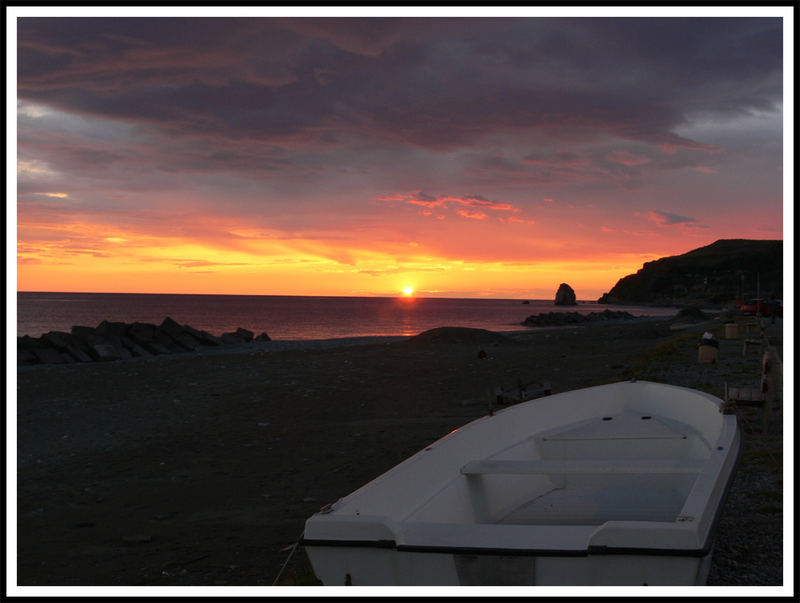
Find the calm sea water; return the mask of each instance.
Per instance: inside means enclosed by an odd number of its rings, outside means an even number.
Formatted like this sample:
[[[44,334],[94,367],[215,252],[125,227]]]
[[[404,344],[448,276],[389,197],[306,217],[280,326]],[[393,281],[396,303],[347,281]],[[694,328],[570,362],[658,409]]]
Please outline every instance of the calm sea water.
[[[642,307],[599,305],[589,302],[570,307],[555,306],[551,300],[531,300],[526,305],[520,300],[484,299],[323,297],[142,294],[59,293],[17,292],[17,334],[37,337],[49,331],[69,331],[73,325],[96,326],[103,320],[131,323],[135,321],[160,324],[167,315],[180,323],[218,335],[241,327],[257,333],[266,332],[272,339],[287,340],[327,339],[341,337],[413,335],[429,329],[444,326],[456,326],[508,331],[525,329],[520,324],[528,315],[554,311],[576,311],[584,313],[606,309],[627,311],[636,316],[672,316],[678,311],[674,308]]]

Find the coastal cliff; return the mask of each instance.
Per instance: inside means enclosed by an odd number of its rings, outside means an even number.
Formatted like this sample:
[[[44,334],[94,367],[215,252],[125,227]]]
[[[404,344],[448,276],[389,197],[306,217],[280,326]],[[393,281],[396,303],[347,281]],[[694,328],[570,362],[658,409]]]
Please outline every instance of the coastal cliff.
[[[721,239],[711,244],[677,256],[671,256],[645,263],[637,273],[621,278],[611,290],[598,299],[598,303],[641,304],[722,303],[731,301],[735,298],[770,297],[782,297],[783,240],[771,240]]]

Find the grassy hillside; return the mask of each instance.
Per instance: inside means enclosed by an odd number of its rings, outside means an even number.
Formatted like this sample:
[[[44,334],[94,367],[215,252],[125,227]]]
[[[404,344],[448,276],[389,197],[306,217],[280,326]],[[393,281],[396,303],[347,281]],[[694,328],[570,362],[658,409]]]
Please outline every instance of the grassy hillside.
[[[647,263],[636,273],[620,279],[611,290],[599,299],[598,303],[629,303],[676,304],[701,302],[718,304],[731,301],[736,297],[755,297],[758,291],[762,297],[782,297],[782,265],[783,242],[779,240],[724,239],[681,255],[667,257]]]

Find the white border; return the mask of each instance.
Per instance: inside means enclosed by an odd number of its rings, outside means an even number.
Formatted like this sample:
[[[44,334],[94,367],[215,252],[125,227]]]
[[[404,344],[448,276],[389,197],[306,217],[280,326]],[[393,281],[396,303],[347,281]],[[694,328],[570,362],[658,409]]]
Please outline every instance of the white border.
[[[794,33],[793,26],[794,6],[610,7],[330,7],[101,7],[27,7],[5,7],[7,19],[7,94],[7,198],[7,317],[7,443],[6,447],[7,491],[7,512],[6,571],[8,596],[72,596],[95,597],[136,596],[279,596],[284,597],[307,596],[457,596],[461,597],[510,595],[539,597],[584,596],[644,597],[651,596],[722,596],[734,598],[744,596],[785,596],[794,594],[794,518],[792,514],[784,515],[784,587],[676,587],[608,589],[600,587],[535,587],[498,590],[490,587],[450,588],[436,589],[416,587],[272,587],[20,587],[16,585],[16,372],[16,316],[16,202],[16,96],[16,19],[22,17],[352,17],[738,17],[783,17],[784,37],[783,57],[784,63],[784,173],[784,320],[788,320],[784,338],[784,367],[790,367],[784,378],[784,399],[793,400],[794,388],[793,372],[793,295],[794,103]],[[784,410],[784,509],[793,509],[793,407],[789,403]]]
[[[405,6],[285,6],[263,7],[234,6],[226,7],[204,6],[195,7],[185,6],[138,7],[132,6],[28,6],[6,8],[9,19],[28,16],[67,17],[304,17],[484,17],[563,17],[567,18],[596,17],[781,17],[791,20],[792,7],[786,6],[624,6],[550,6],[529,7],[487,6]]]
[[[795,595],[794,557],[795,547],[795,501],[794,464],[796,444],[794,430],[795,421],[794,340],[795,310],[794,255],[794,180],[795,120],[794,75],[795,71],[794,56],[794,20],[789,16],[783,20],[783,211],[783,267],[784,271],[783,284],[783,338],[782,355],[783,377],[783,485],[784,533],[783,572],[785,585]]]
[[[17,253],[16,249],[17,237],[16,229],[17,221],[17,132],[16,123],[17,103],[16,99],[17,67],[16,55],[17,37],[16,19],[8,17],[6,28],[7,43],[6,76],[6,150],[6,221],[6,331],[7,335],[6,346],[7,355],[6,378],[7,385],[6,404],[6,555],[6,566],[7,596],[15,592],[11,584],[16,581],[17,569],[16,530],[17,506],[17,424],[16,402],[17,380],[16,334],[17,326]]]

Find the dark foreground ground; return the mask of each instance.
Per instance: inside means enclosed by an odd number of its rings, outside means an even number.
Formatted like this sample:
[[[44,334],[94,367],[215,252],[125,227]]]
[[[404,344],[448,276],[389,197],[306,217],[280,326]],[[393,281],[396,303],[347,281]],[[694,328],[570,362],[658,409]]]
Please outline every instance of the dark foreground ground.
[[[698,365],[695,343],[705,327],[721,332],[717,322],[676,332],[664,321],[588,325],[502,337],[468,331],[425,342],[402,341],[347,347],[176,356],[99,364],[27,367],[18,371],[17,400],[18,437],[17,556],[19,585],[272,585],[309,516],[326,503],[337,500],[455,428],[487,413],[486,388],[524,381],[550,381],[553,393],[636,377],[701,388],[722,397],[724,382],[755,385],[760,378],[760,354],[742,355],[741,341],[722,342],[718,364]],[[746,441],[742,461],[720,528],[709,584],[776,585],[782,584],[782,422],[778,412],[765,433],[756,409],[741,409]],[[316,584],[303,548],[297,549],[281,575],[280,584]]]

